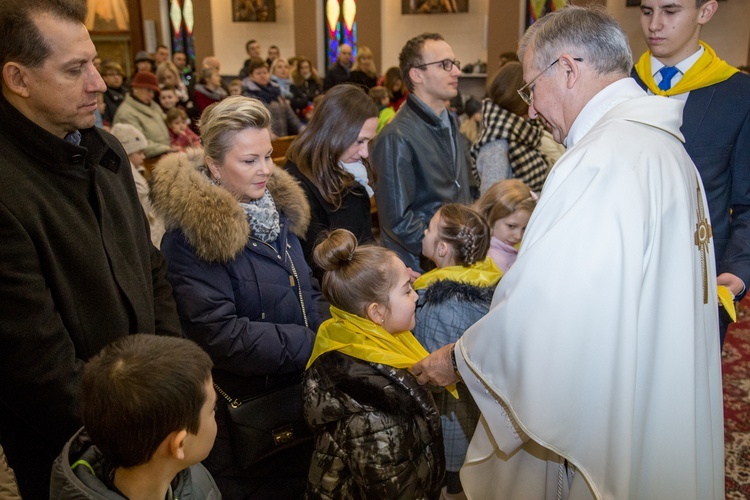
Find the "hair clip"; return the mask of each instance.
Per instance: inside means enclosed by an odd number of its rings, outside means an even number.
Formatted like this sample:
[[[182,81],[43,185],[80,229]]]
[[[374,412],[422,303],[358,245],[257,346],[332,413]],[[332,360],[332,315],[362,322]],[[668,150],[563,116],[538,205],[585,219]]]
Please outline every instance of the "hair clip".
[[[538,201],[539,197],[534,191],[530,190],[530,196],[534,201]]]
[[[348,257],[347,261],[352,261],[354,254],[353,250]]]

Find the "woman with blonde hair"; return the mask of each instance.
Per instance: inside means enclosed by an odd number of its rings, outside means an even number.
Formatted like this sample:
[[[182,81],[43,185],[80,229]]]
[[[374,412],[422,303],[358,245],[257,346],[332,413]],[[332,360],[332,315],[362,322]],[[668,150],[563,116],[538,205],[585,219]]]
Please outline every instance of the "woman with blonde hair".
[[[169,155],[153,171],[151,193],[154,208],[170,229],[163,237],[161,250],[167,262],[167,277],[171,283],[184,335],[204,347],[214,362],[213,379],[221,394],[216,412],[218,433],[213,449],[204,463],[215,479],[225,498],[302,498],[313,447],[308,442],[254,461],[231,433],[230,400],[246,400],[269,392],[297,377],[298,384],[313,347],[315,334],[327,308],[306,264],[298,238],[306,233],[310,208],[300,187],[286,172],[273,166],[269,112],[260,101],[235,95],[205,108],[200,124],[205,155],[199,170],[185,154]],[[302,411],[293,414],[271,405],[263,416],[273,422],[302,420]]]
[[[356,84],[362,86],[366,93],[371,88],[377,86],[378,80],[378,76],[373,54],[371,50],[366,46],[360,46],[350,75],[350,83]]]
[[[190,101],[188,91],[180,76],[180,72],[174,63],[170,61],[163,62],[157,67],[156,74],[160,88],[169,87],[174,87],[178,90],[176,92],[180,103],[187,107],[186,104]]]

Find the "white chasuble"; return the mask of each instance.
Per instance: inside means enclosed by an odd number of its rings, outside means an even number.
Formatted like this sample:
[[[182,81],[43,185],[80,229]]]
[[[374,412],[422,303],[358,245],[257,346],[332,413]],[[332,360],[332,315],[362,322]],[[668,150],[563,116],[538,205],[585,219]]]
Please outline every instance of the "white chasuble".
[[[458,368],[483,413],[460,476],[469,498],[526,500],[564,498],[684,500],[724,499],[723,417],[715,269],[712,243],[696,239],[701,219],[709,216],[696,169],[683,147],[680,127],[683,102],[647,95],[629,77],[612,84],[595,96],[577,117],[566,140],[568,149],[552,169],[528,226],[516,263],[500,281],[489,313],[465,333],[457,345]]]

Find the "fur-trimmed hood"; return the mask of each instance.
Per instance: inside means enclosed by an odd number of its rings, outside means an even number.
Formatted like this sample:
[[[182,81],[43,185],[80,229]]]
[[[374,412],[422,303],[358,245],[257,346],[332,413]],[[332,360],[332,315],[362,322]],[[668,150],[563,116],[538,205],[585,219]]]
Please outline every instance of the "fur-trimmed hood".
[[[184,153],[174,153],[166,156],[157,164],[152,173],[150,196],[153,208],[163,219],[167,230],[178,229],[182,231],[200,259],[215,262],[228,262],[237,256],[246,245],[250,236],[250,228],[245,213],[234,196],[223,188],[212,183],[202,170],[202,158],[192,158]],[[279,211],[287,221],[290,231],[299,237],[304,237],[310,221],[310,208],[304,192],[295,179],[282,169],[275,167],[269,179],[267,186]]]

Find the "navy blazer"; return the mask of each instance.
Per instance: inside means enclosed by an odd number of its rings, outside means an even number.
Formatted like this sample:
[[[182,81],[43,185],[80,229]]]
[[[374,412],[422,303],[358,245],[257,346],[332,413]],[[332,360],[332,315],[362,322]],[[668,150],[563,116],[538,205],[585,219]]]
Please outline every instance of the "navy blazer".
[[[685,137],[685,147],[700,172],[709,206],[717,264],[717,274],[728,272],[737,276],[750,287],[750,75],[736,73],[726,81],[690,92],[683,113],[682,133]],[[633,68],[631,75],[642,88],[647,89]]]

